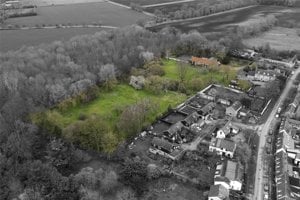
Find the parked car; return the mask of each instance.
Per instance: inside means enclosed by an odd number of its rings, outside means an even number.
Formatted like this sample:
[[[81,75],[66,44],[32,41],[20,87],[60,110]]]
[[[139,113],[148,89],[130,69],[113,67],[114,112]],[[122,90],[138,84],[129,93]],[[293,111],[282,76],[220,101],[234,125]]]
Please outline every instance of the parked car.
[[[267,192],[269,191],[269,186],[266,182],[266,184],[264,184],[264,191]]]
[[[273,138],[269,137],[268,136],[267,141],[270,145],[272,143],[272,139]]]

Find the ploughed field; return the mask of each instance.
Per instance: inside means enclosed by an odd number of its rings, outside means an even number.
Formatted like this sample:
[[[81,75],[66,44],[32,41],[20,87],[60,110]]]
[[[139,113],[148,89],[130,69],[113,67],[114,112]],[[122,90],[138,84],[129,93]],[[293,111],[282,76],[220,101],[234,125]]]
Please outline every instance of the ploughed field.
[[[149,28],[149,29],[154,31],[158,31],[162,29],[167,26],[172,26],[184,32],[188,32],[192,30],[196,30],[202,33],[213,33],[211,32],[219,33],[223,33],[227,31],[235,28],[238,24],[246,21],[252,17],[256,15],[278,14],[290,8],[275,6],[255,6],[250,8],[240,9],[235,11],[223,13],[215,14],[211,16],[206,16],[195,19],[179,21],[176,21],[172,23],[168,23],[156,26]]]
[[[111,4],[107,2],[96,3],[74,4],[66,5],[53,6],[37,7],[37,16],[24,17],[20,18],[11,18],[6,20],[6,24],[10,24],[14,26],[18,25],[21,26],[40,26],[44,25],[46,26],[60,24],[65,24],[76,25],[99,23],[99,22],[103,25],[122,27],[136,23],[140,19],[145,19],[148,17],[141,13],[115,5]]]
[[[50,43],[59,40],[59,41],[68,40],[76,35],[93,34],[105,29],[101,28],[60,28],[58,29],[42,29],[20,30],[0,30],[0,52],[6,52],[10,50],[16,50],[24,46],[34,46],[45,43]]]

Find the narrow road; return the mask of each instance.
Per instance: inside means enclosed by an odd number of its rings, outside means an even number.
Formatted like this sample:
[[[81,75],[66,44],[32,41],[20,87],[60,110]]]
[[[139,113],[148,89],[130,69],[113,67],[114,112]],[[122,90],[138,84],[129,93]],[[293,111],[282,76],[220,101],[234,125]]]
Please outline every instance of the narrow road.
[[[264,149],[268,132],[271,127],[272,122],[275,118],[276,113],[281,104],[286,97],[288,93],[293,86],[293,81],[300,72],[300,68],[298,68],[295,72],[293,76],[288,79],[285,87],[281,95],[274,106],[274,107],[264,125],[261,126],[261,129],[258,134],[259,134],[260,138],[258,149],[258,153],[256,169],[255,182],[255,188],[253,198],[253,200],[263,200],[263,162],[264,158],[263,153],[264,155]]]
[[[193,2],[196,0],[181,0],[177,1],[162,3],[160,3],[148,5],[141,6],[144,8],[148,8],[160,6],[170,5],[184,3]]]

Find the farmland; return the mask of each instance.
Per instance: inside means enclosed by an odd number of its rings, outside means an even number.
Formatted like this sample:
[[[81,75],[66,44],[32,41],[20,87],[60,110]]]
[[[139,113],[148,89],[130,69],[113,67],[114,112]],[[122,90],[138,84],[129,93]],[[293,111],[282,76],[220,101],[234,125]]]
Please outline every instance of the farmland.
[[[188,32],[192,30],[196,30],[202,33],[223,33],[230,30],[235,28],[238,24],[246,21],[253,16],[258,15],[266,15],[270,14],[281,13],[287,9],[285,7],[267,6],[255,6],[250,8],[240,9],[235,11],[223,13],[216,14],[211,16],[206,16],[188,20],[176,21],[172,23],[167,23],[149,28],[154,31],[158,31],[167,26],[173,26],[184,32]]]
[[[283,28],[281,27],[277,27],[257,37],[252,38],[244,40],[244,44],[251,48],[254,47],[259,47],[269,43],[271,48],[278,50],[290,51],[295,50],[300,50],[300,37],[298,34],[300,31],[300,29],[298,29],[298,33],[296,29]]]
[[[115,5],[105,2],[100,3],[96,3],[76,4],[56,6],[52,6],[38,7],[37,10],[38,15],[29,17],[17,18],[12,18],[7,20],[6,23],[7,24],[32,27],[37,25],[42,26],[42,25],[69,24],[75,25],[76,24],[88,24],[97,23],[101,22],[101,24],[119,27],[124,27],[136,23],[137,20],[141,19],[145,19],[148,17],[146,15]]]
[[[33,46],[45,43],[50,43],[54,41],[61,40],[68,40],[76,35],[93,34],[100,31],[105,29],[99,28],[62,28],[58,29],[42,29],[20,30],[0,30],[0,52],[5,52],[11,50],[16,50],[24,46]]]
[[[115,0],[111,0],[114,2],[129,6],[131,2],[132,3],[138,4],[143,6],[146,5],[158,4],[161,3],[176,2],[176,0]],[[204,0],[200,0],[198,1],[202,1]],[[177,1],[181,1],[179,0],[177,0]]]

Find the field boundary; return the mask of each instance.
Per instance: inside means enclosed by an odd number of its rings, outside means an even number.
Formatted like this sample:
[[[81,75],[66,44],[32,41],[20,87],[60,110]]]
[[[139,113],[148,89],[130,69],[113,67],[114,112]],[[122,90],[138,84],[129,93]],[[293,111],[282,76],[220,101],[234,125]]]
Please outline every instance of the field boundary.
[[[71,28],[101,28],[112,29],[116,29],[120,27],[111,26],[101,25],[75,25],[65,26],[59,25],[61,26],[52,26],[36,27],[28,27],[12,28],[14,27],[10,28],[0,28],[0,32],[2,30],[23,30],[40,29],[59,29],[64,28],[62,29]]]
[[[149,8],[161,6],[170,5],[185,3],[193,2],[196,0],[182,0],[178,1],[174,1],[170,2],[160,3],[148,5],[141,6],[144,8]]]
[[[151,23],[151,22],[146,25],[147,28],[150,28],[162,25],[170,24],[174,23],[190,21],[196,20],[203,19],[214,16],[217,16],[223,14],[234,12],[250,8],[256,7],[259,5],[252,5],[250,6],[242,7],[225,11],[212,14],[198,17],[184,19],[174,20],[169,20],[164,22],[158,23]]]

